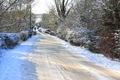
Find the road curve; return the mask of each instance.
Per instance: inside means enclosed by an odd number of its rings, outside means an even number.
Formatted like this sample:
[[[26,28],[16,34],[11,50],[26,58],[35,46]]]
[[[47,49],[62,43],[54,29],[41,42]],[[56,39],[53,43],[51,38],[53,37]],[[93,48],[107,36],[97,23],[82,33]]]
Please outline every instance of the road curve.
[[[42,34],[41,36],[40,34],[40,39],[34,43],[38,46],[37,47],[34,52],[27,55],[27,60],[31,62],[35,63],[36,72],[37,74],[38,80],[120,80],[120,74],[114,73],[116,72],[111,71],[99,66],[95,65],[84,58],[77,54],[74,54],[68,50],[63,47],[61,43],[60,43],[52,37],[46,34]]]

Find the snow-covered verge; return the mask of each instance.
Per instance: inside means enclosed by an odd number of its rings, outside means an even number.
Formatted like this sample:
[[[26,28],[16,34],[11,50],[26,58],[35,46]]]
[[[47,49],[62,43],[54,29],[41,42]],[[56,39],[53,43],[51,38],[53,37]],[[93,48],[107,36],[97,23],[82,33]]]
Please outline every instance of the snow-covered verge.
[[[107,58],[101,54],[96,54],[91,52],[83,47],[74,46],[73,47],[70,43],[66,42],[65,41],[53,36],[53,37],[61,43],[62,43],[63,46],[68,49],[72,52],[76,54],[81,55],[81,56],[86,58],[92,62],[96,64],[111,70],[113,70],[119,73],[120,75],[120,62],[116,61],[113,61],[109,58]]]
[[[20,35],[17,33],[0,33],[0,40],[1,38],[0,44],[0,48],[3,49],[12,48],[19,43],[20,39]]]
[[[27,41],[23,42],[22,42],[17,46],[13,49],[9,50],[0,50],[0,53],[3,53],[0,58],[0,80],[37,80],[36,77],[35,68],[34,66],[35,64],[26,60],[25,56],[27,56],[27,54],[31,53],[35,47],[35,46],[34,42],[38,40],[38,36],[33,36],[33,37],[28,39]]]
[[[0,33],[0,49],[9,49],[13,48],[22,41],[24,41],[28,39],[30,37],[29,32],[30,31],[23,31],[19,33]]]

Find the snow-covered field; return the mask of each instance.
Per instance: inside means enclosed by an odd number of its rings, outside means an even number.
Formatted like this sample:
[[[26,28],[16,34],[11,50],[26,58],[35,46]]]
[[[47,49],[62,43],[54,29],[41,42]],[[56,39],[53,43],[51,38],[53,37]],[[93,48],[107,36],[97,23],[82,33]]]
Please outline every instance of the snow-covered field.
[[[54,37],[56,39],[61,43],[62,43],[63,46],[68,49],[72,52],[78,54],[83,57],[84,57],[90,61],[96,64],[97,65],[99,65],[108,69],[113,70],[119,73],[120,75],[120,62],[114,61],[110,60],[112,59],[107,58],[101,54],[97,54],[93,53],[86,49],[82,47],[72,46],[70,43],[66,42],[65,41],[58,38]]]
[[[33,66],[34,64],[30,62],[25,59],[25,56],[33,50],[35,46],[34,46],[35,44],[34,43],[38,38],[38,36],[33,36],[33,37],[24,42],[23,42],[19,45],[14,48],[15,49],[7,50],[0,50],[1,51],[0,54],[1,52],[0,63],[0,80],[29,80],[26,78],[29,78],[31,76],[34,78],[31,78],[31,80],[35,80],[35,77],[33,77],[32,73],[33,74],[35,70],[34,71],[34,66]],[[23,77],[24,74],[24,76],[27,75],[27,76],[28,77]],[[26,65],[28,66],[25,66]],[[31,70],[28,70],[29,69]]]

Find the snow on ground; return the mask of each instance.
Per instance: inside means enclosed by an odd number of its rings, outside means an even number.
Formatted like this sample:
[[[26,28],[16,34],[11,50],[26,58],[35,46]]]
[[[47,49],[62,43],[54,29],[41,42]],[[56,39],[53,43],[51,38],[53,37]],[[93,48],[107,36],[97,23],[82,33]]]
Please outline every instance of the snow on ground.
[[[0,50],[1,51],[0,54],[2,54],[0,58],[0,80],[36,80],[35,77],[36,79],[35,70],[35,66],[34,66],[35,64],[31,62],[27,61],[27,59],[25,59],[25,56],[32,51],[35,47],[34,44],[35,46],[34,42],[38,39],[38,36],[33,36],[33,37],[24,42],[23,42],[19,45],[14,48],[15,49],[7,50]],[[22,77],[25,76],[27,77]]]
[[[60,39],[53,36],[53,37],[61,43],[62,43],[63,46],[71,51],[71,52],[81,55],[81,56],[86,58],[92,62],[96,64],[111,70],[113,70],[119,73],[120,75],[120,62],[114,61],[113,61],[110,59],[105,57],[101,54],[97,54],[93,53],[86,49],[82,47],[72,46],[70,43],[66,42],[65,41]]]
[[[28,60],[24,57],[29,53],[31,53],[34,48],[35,50],[35,45],[34,43],[37,39],[38,41],[38,36],[33,36],[33,37],[24,42],[23,42],[19,45],[14,48],[15,49],[9,50],[0,50],[1,51],[0,53],[3,53],[0,58],[0,80],[38,80],[35,78],[37,78],[35,70],[35,64],[31,62],[27,61]],[[66,42],[53,36],[56,39],[63,44],[63,46],[71,51],[71,52],[79,54],[84,57],[93,62],[96,64],[103,66],[106,68],[113,70],[114,70],[120,73],[120,62],[115,61],[111,61],[111,60],[107,58],[102,55],[98,54],[95,54],[89,51],[84,48],[73,46]],[[23,77],[24,76],[26,77]]]

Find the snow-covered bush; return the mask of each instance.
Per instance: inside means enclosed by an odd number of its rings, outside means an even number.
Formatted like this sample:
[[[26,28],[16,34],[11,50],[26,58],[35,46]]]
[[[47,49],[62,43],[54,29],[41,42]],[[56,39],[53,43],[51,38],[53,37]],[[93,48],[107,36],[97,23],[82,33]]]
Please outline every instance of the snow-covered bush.
[[[119,59],[120,61],[120,28],[119,30],[115,30],[114,32],[115,44],[115,51],[114,51],[116,55],[115,57]]]
[[[88,47],[89,41],[90,43],[89,36],[90,35],[88,35],[90,31],[86,28],[84,28],[80,27],[82,28],[77,28],[68,32],[65,39],[72,44],[75,45],[79,46],[83,46]]]
[[[0,49],[10,49],[15,47],[20,41],[24,41],[28,39],[30,36],[31,38],[30,33],[31,32],[32,35],[32,32],[30,31],[21,31],[20,33],[0,33]]]
[[[113,30],[109,28],[111,27],[105,26],[104,26],[99,34],[100,36],[100,49],[101,53],[108,57],[113,58],[111,59],[116,59],[116,58],[120,60],[120,54],[119,49],[120,47],[119,42],[120,44],[120,39],[119,34],[120,34],[119,30]]]
[[[7,47],[5,42],[1,37],[0,39],[0,49],[7,49]]]
[[[63,23],[61,23],[58,28],[57,31],[57,36],[62,39],[64,40],[68,32],[68,28],[65,27],[67,26]]]
[[[96,53],[100,53],[100,37],[98,36],[98,32],[96,31],[91,31],[89,34],[89,39],[90,41],[89,46],[89,50]]]
[[[9,48],[12,48],[18,44],[20,40],[20,35],[17,33],[0,33],[1,43],[1,48],[7,48],[5,47]],[[4,46],[4,44],[5,44],[5,45]],[[3,45],[3,46],[2,47],[2,45]]]
[[[29,37],[29,31],[22,31],[18,34],[20,34],[20,38],[22,41],[26,41]]]

